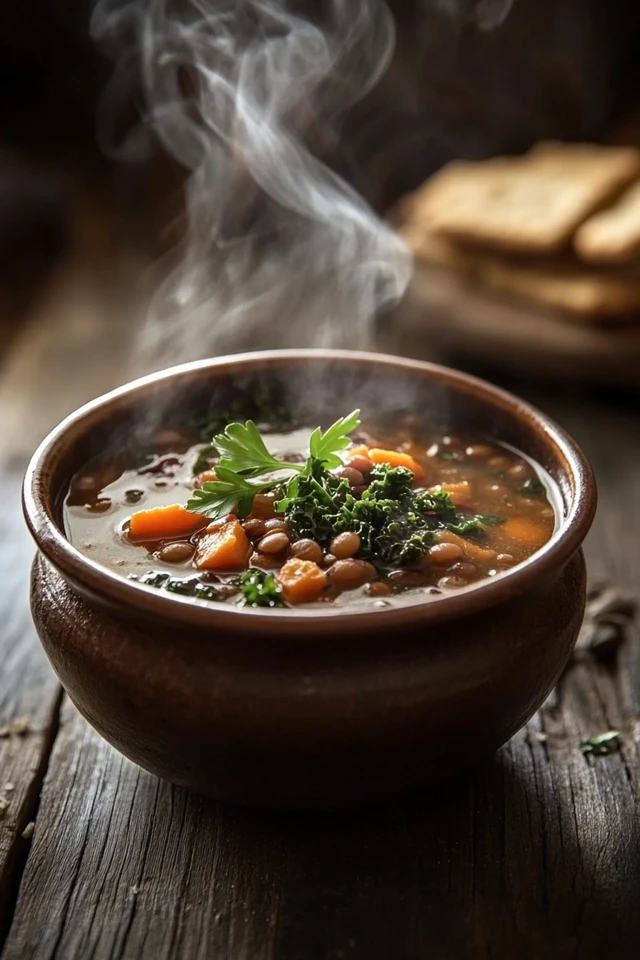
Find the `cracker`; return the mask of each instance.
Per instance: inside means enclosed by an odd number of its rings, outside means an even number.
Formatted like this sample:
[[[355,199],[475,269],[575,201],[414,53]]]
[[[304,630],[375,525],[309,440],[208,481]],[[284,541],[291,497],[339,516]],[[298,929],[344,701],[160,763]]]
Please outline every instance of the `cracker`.
[[[629,187],[614,205],[593,215],[579,228],[574,237],[573,246],[580,258],[584,261],[598,263],[623,263],[634,259],[640,252],[640,180]]]
[[[524,156],[512,158],[501,157],[481,162],[454,161],[437,173],[415,194],[410,217],[434,232],[463,241],[510,251],[542,255],[554,253],[567,245],[576,229],[591,213],[614,197],[640,175],[640,151],[633,148],[548,143],[540,144]]]
[[[594,322],[608,318],[619,320],[632,317],[640,311],[640,273],[596,267],[587,268],[570,255],[551,260],[527,261],[504,257],[497,254],[463,246],[447,238],[426,232],[415,225],[410,224],[403,229],[402,234],[417,258],[425,262],[452,270],[460,275],[497,292],[522,298],[546,308],[562,311],[576,319]]]

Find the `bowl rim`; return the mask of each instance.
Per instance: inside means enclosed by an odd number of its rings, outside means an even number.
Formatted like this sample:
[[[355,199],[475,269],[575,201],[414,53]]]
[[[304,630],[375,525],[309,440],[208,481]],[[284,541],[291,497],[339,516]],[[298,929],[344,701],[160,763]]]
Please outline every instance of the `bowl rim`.
[[[225,629],[233,633],[272,634],[277,629],[298,635],[322,634],[339,618],[345,634],[390,628],[412,621],[426,624],[461,618],[514,597],[562,567],[579,548],[592,523],[598,501],[592,468],[576,443],[554,420],[518,397],[472,375],[439,364],[373,352],[320,349],[289,349],[245,353],[189,362],[155,372],[125,384],[82,405],[53,428],[36,449],[27,468],[23,485],[23,508],[26,522],[39,550],[75,589],[116,607],[184,627]],[[126,405],[133,395],[162,383],[186,381],[200,374],[241,371],[280,365],[284,361],[294,362],[317,361],[377,366],[437,380],[451,388],[477,397],[527,424],[550,441],[571,480],[573,495],[570,508],[550,540],[524,561],[490,579],[482,580],[451,593],[386,607],[318,607],[260,609],[195,599],[167,593],[128,579],[81,553],[63,534],[54,521],[53,493],[47,480],[48,466],[55,460],[56,448],[67,433],[111,406]]]

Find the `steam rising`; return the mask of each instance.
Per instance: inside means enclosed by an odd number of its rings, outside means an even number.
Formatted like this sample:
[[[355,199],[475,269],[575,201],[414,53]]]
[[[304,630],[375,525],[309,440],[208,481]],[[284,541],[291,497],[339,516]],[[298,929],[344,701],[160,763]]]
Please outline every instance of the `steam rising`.
[[[475,23],[480,31],[490,31],[502,25],[511,11],[515,0],[437,0],[439,5],[452,19],[461,24],[468,22]]]
[[[403,244],[355,191],[320,159],[338,141],[338,116],[371,89],[387,66],[394,44],[393,19],[382,0],[319,0],[313,21],[283,0],[100,0],[93,16],[92,33],[116,60],[140,63],[148,122],[168,153],[189,172],[185,190],[187,230],[178,265],[158,289],[143,336],[143,346],[160,363],[265,346],[368,346],[377,314],[400,298],[410,278],[411,260]],[[302,2],[297,5],[307,11],[315,5]]]

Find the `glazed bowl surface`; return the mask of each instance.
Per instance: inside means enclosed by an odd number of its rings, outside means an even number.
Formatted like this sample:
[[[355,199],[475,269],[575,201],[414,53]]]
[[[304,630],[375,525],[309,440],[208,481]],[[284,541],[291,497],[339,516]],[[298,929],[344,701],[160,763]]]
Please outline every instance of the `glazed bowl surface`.
[[[430,364],[381,355],[338,351],[273,351],[192,363],[146,377],[86,405],[56,427],[35,453],[23,485],[25,517],[38,547],[32,575],[32,610],[38,633],[55,671],[78,709],[103,737],[133,761],[160,776],[229,802],[284,808],[330,808],[377,800],[421,787],[482,759],[508,740],[544,701],[568,660],[583,617],[586,579],[581,545],[593,519],[597,497],[592,472],[575,443],[553,422],[515,397],[467,375]],[[179,597],[125,579],[79,552],[63,534],[62,505],[71,477],[98,453],[177,422],[177,417],[230,408],[246,417],[256,416],[256,398],[267,396],[317,422],[332,420],[359,406],[365,420],[414,412],[435,424],[494,438],[535,459],[555,480],[561,502],[556,532],[550,541],[523,563],[495,577],[435,598],[414,598],[401,606],[258,610]]]

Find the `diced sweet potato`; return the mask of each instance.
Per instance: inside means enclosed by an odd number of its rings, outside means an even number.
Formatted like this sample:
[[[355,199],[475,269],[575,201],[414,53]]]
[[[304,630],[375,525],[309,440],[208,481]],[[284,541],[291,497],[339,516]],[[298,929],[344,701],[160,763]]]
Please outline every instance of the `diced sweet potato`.
[[[327,581],[326,575],[315,562],[294,558],[287,561],[276,576],[276,580],[282,590],[285,600],[292,604],[308,603],[317,600]]]
[[[394,467],[402,466],[407,468],[414,473],[416,480],[421,481],[425,480],[425,472],[423,468],[410,454],[398,451],[390,450],[379,448],[371,448],[366,455],[375,464],[387,463]]]
[[[527,545],[531,547],[538,547],[543,545],[549,538],[549,533],[544,527],[538,523],[519,517],[513,517],[508,519],[500,526],[499,531],[500,536],[506,541],[510,540]]]
[[[206,517],[200,514],[188,512],[184,506],[176,504],[138,511],[131,516],[129,527],[129,538],[144,541],[165,539],[188,535],[203,527],[208,522]]]
[[[257,494],[254,498],[252,507],[249,519],[258,519],[267,520],[273,518],[276,514],[275,509],[276,497],[272,494]]]
[[[221,571],[243,569],[247,564],[251,551],[251,545],[240,522],[234,519],[221,525],[211,533],[206,533],[199,541],[197,546],[194,564],[198,569]]]

